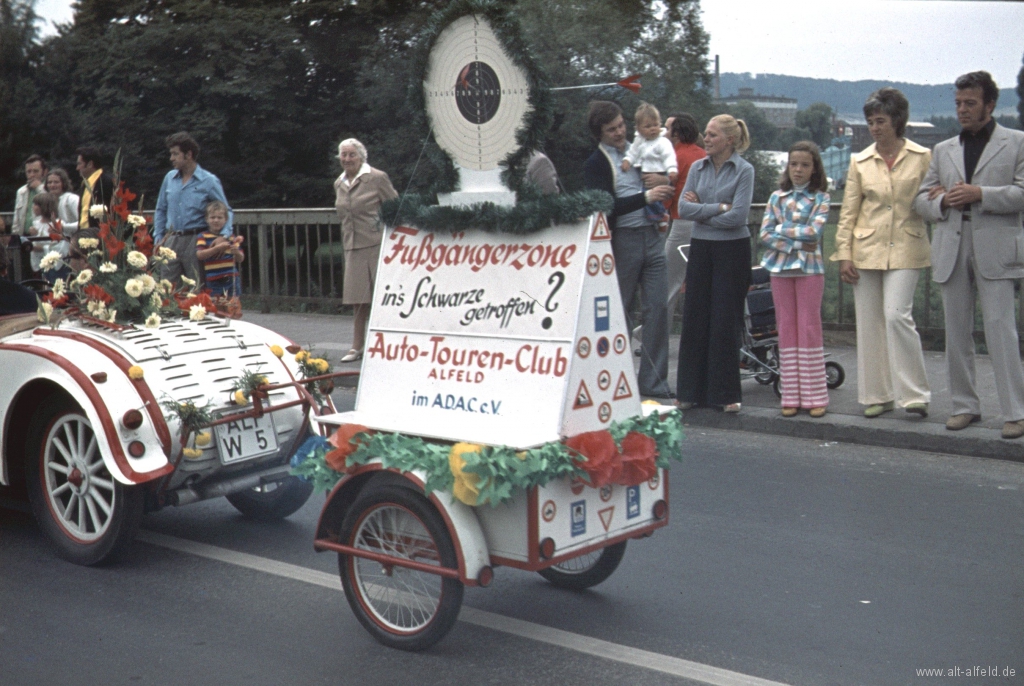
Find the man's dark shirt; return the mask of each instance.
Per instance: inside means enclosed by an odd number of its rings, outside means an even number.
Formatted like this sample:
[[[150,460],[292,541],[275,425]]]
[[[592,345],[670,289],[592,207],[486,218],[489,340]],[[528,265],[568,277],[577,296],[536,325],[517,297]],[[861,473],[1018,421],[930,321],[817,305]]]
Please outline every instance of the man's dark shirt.
[[[6,278],[0,277],[0,316],[23,313],[35,312],[38,305],[34,293],[25,287],[7,280]]]
[[[963,148],[965,177],[966,183],[970,184],[976,167],[984,149],[990,138],[995,126],[995,119],[990,119],[988,123],[977,132],[973,133],[965,130],[960,133],[959,138]]]

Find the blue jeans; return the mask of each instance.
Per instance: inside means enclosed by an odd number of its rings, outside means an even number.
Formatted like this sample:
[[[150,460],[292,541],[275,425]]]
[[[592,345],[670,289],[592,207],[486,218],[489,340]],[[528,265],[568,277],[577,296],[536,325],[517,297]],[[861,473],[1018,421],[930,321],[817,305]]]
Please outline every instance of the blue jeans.
[[[236,297],[241,295],[241,283],[240,274],[236,273],[213,280],[207,280],[206,285],[210,292],[210,296]]]
[[[668,333],[665,249],[665,236],[653,225],[643,227],[627,228],[616,228],[612,234],[612,245],[620,291],[629,331],[633,329],[629,309],[639,286],[641,290],[641,297],[643,318],[641,363],[638,378],[640,395],[665,397],[672,394],[667,381],[668,365]]]

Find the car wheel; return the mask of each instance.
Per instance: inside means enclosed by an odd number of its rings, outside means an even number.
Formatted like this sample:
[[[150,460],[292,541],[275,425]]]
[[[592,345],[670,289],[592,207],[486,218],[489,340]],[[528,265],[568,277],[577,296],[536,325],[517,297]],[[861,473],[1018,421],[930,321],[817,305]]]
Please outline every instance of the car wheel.
[[[445,636],[457,620],[462,600],[464,587],[458,579],[354,556],[339,554],[340,573],[347,600],[360,622],[376,640],[389,647],[412,651],[427,649]],[[371,489],[359,496],[346,515],[341,528],[341,541],[352,547],[404,560],[453,569],[458,567],[455,549],[444,522],[435,507],[419,492],[400,486],[390,485]]]
[[[627,541],[621,542],[574,558],[568,559],[539,571],[539,574],[555,586],[571,590],[583,590],[599,584],[608,578],[617,568],[624,556]]]
[[[304,505],[313,492],[313,484],[294,476],[288,476],[285,480],[268,484],[228,495],[227,500],[244,515],[257,520],[270,521],[280,520],[294,513]]]
[[[127,486],[115,480],[107,469],[90,422],[82,410],[69,400],[51,397],[43,403],[32,418],[29,428],[28,458],[26,468],[27,488],[33,513],[41,528],[63,558],[80,565],[93,565],[112,560],[124,552],[135,534],[143,514],[143,493],[140,487]]]

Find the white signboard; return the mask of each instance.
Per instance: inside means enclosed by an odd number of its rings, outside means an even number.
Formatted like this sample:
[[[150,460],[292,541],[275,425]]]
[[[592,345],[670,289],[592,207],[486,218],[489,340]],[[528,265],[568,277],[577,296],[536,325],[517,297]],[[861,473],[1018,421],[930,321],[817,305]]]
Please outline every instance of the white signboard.
[[[640,414],[640,404],[607,223],[601,214],[577,224],[558,226],[527,236],[484,233],[438,233],[400,226],[387,234],[383,243],[355,411],[328,419],[423,436],[522,448],[605,427],[612,421]]]

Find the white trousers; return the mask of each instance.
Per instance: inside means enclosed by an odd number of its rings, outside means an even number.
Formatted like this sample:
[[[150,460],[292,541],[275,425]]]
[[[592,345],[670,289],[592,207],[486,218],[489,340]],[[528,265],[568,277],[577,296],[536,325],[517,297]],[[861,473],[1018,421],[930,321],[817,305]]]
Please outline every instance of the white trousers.
[[[853,288],[857,328],[858,398],[860,403],[866,405],[879,404],[894,401],[900,407],[919,402],[930,403],[931,395],[924,364],[922,347],[912,314],[914,296],[920,272],[916,269],[877,270],[859,269],[860,279]]]

